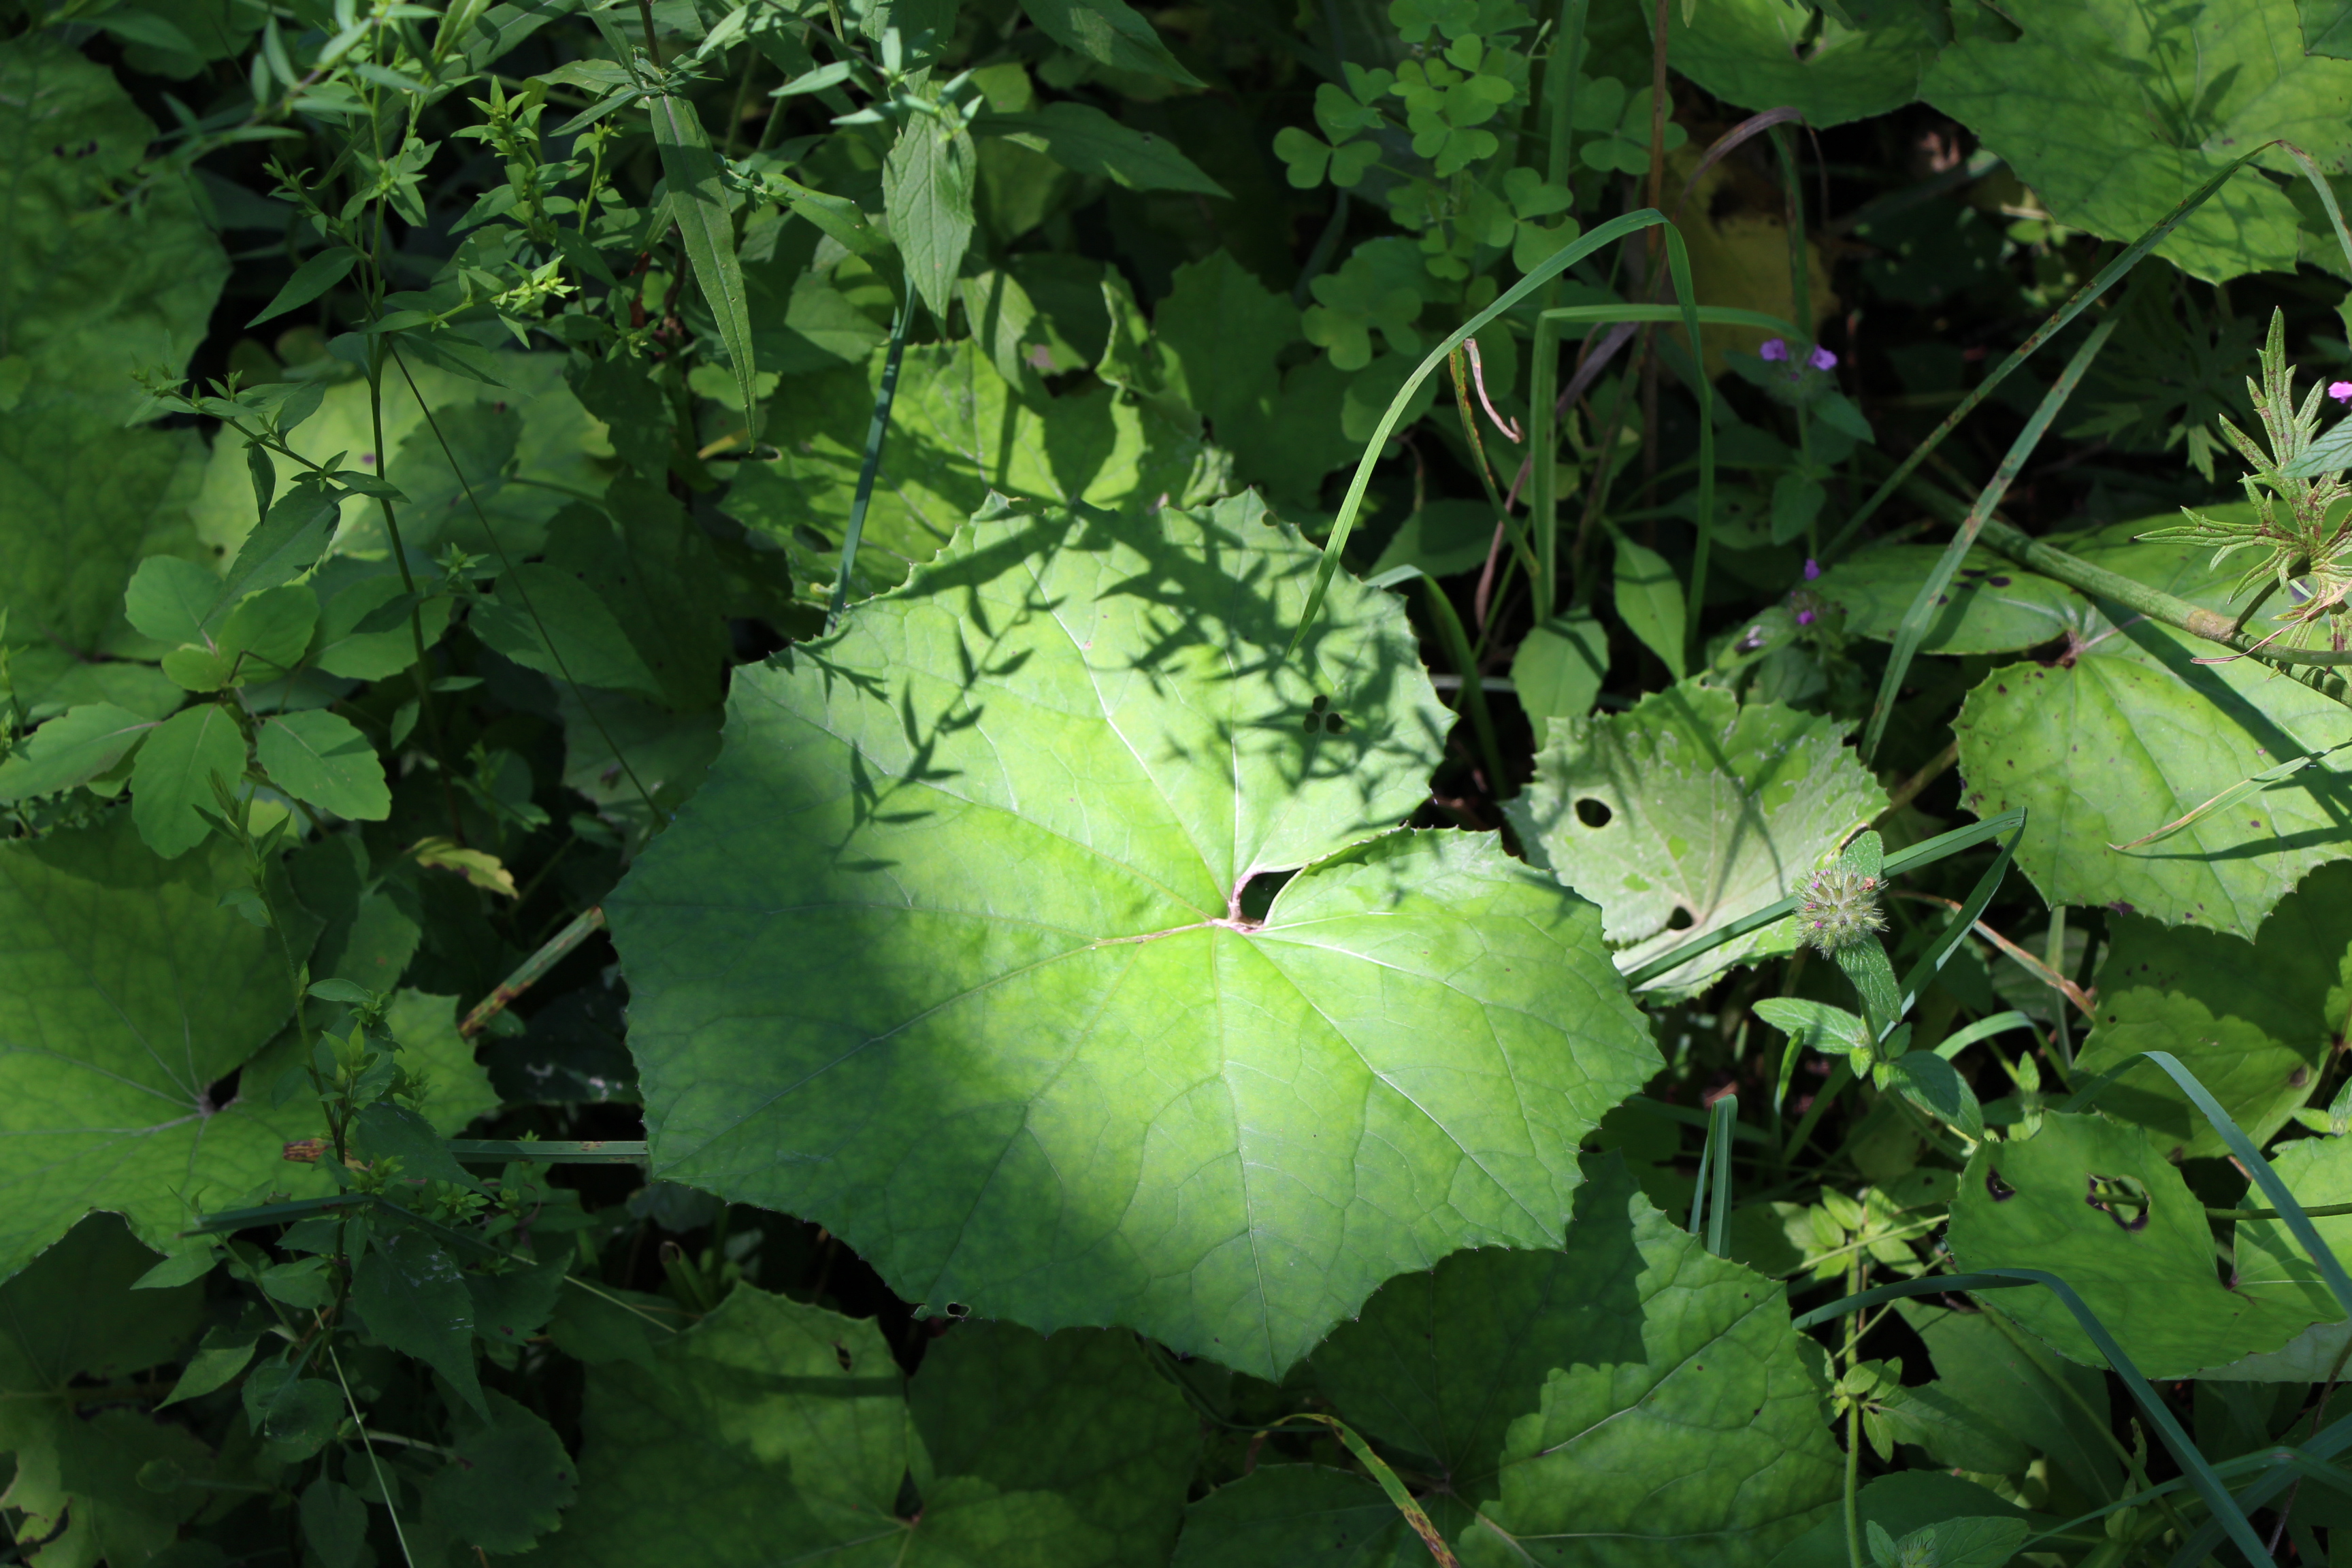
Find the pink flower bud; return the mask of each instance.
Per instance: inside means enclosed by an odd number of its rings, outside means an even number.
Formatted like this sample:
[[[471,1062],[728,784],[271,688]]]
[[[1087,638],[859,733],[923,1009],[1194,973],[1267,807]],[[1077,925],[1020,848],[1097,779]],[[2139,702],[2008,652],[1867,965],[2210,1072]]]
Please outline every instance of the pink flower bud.
[[[1759,357],[1769,362],[1785,362],[1789,357],[1788,344],[1785,340],[1777,337],[1765,342],[1759,350]]]

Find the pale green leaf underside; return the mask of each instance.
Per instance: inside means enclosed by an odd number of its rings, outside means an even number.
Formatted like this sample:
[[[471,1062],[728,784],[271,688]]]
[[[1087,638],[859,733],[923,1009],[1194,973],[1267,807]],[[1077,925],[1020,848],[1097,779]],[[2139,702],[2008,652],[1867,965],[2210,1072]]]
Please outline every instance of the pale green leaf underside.
[[[2016,862],[2052,904],[2115,904],[2168,924],[2190,923],[2250,938],[2274,907],[2315,866],[2352,855],[2343,801],[2347,758],[2327,759],[2162,839],[2126,851],[2109,848],[2154,832],[2256,773],[2352,738],[2352,710],[2251,660],[2200,666],[2191,661],[2227,650],[2147,619],[2129,616],[2120,628],[2094,619],[2071,662],[2014,664],[1997,670],[1970,694],[1955,723],[1967,805],[1983,816],[2022,805],[2031,814]],[[2211,568],[2205,550],[2128,540],[2163,521],[2145,519],[2062,543],[2094,563],[2226,614],[2230,567]]]
[[[1859,30],[1777,0],[1705,0],[1695,8],[1675,7],[1668,21],[1671,64],[1711,92],[1747,110],[1796,106],[1810,124],[1823,128],[1900,108],[1916,96],[1921,71],[1936,58],[1936,43],[1916,9],[1899,0],[1844,0],[1843,11],[1860,25]]]
[[[1297,662],[1281,658],[1317,557],[1294,533],[1233,502],[1211,517],[1011,516],[975,523],[903,589],[863,605],[840,635],[736,675],[723,751],[701,791],[607,904],[632,986],[632,1047],[641,1066],[656,1167],[665,1175],[822,1221],[912,1300],[1053,1327],[1116,1321],[1231,1364],[1275,1376],[1385,1279],[1466,1245],[1544,1245],[1567,1219],[1579,1140],[1657,1060],[1601,946],[1597,912],[1477,836],[1390,831],[1421,800],[1445,721],[1395,601],[1347,583]],[[1262,927],[1241,915],[1249,877],[1320,862],[1285,888]]]
[[[2000,13],[2024,31],[2014,43],[1986,35],[1964,38],[1945,50],[1920,83],[1924,98],[1972,128],[2039,195],[2058,221],[2116,240],[2131,241],[2166,217],[2180,200],[2231,161],[2275,136],[2298,143],[2327,167],[2339,166],[2348,145],[2341,105],[2352,89],[2352,64],[2305,55],[2294,0],[2216,0],[2163,8],[2127,0],[2022,0]],[[2158,253],[2210,281],[2261,270],[2293,271],[2297,259],[2296,211],[2284,191],[2250,171],[2235,177],[2159,247]]]
[[[1606,933],[1625,969],[1786,896],[1849,835],[1883,810],[1886,798],[1843,745],[1844,728],[1827,718],[1767,702],[1741,706],[1729,692],[1688,684],[1646,697],[1628,713],[1553,721],[1529,791],[1506,807],[1532,857],[1603,910]],[[1784,922],[1722,945],[1658,982],[1685,987],[1735,963],[1793,949],[1794,925]],[[1672,928],[1677,910],[1689,915],[1689,924]]]
[[[2145,1374],[2157,1379],[2181,1377],[2281,1347],[2321,1316],[2297,1284],[2241,1281],[2231,1289],[2218,1276],[2204,1206],[2144,1129],[2097,1116],[2050,1112],[2029,1140],[1980,1144],[1964,1173],[1951,1212],[1949,1244],[1960,1269],[2011,1267],[2048,1270],[2068,1282]],[[2028,1288],[1991,1297],[1990,1303],[2084,1365],[2104,1365],[2104,1358],[2055,1293]],[[2086,1200],[2105,1195],[2105,1207]]]
[[[213,1106],[205,1092],[247,1059],[288,1016],[291,999],[274,937],[216,903],[224,883],[208,853],[159,861],[118,810],[103,826],[0,847],[0,1275],[11,1273],[94,1207],[121,1212],[142,1238],[160,1247],[188,1220],[191,1203],[225,1207],[265,1183],[307,1187],[316,1173],[281,1161],[283,1142],[310,1131],[290,1115],[256,1109],[267,1085],[247,1083],[230,1104]]]
[[[2094,614],[2086,601],[2064,586],[1980,549],[1969,551],[1918,645],[1920,653],[1957,655],[2010,652],[2035,647],[2080,631]],[[1944,552],[1940,546],[1889,545],[1864,552],[1832,568],[1814,586],[1822,597],[1845,613],[1845,631],[1884,641],[1893,640],[1908,609]]]

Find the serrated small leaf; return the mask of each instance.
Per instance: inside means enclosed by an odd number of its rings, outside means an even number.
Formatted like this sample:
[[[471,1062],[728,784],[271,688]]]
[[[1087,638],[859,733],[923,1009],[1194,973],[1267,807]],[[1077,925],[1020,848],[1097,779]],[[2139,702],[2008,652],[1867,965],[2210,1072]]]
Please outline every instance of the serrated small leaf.
[[[560,1438],[543,1419],[501,1394],[488,1393],[488,1418],[478,1422],[461,1421],[450,1461],[425,1485],[427,1515],[483,1552],[505,1554],[526,1551],[543,1535],[557,1529],[576,1494],[576,1468]]]
[[[376,1236],[354,1269],[352,1300],[374,1338],[396,1351],[423,1362],[442,1376],[478,1415],[488,1413],[475,1369],[472,1300],[457,1265],[437,1243],[418,1230],[402,1229]]]
[[[901,126],[883,168],[883,192],[893,237],[902,256],[911,285],[944,331],[955,296],[956,282],[974,227],[973,194],[977,173],[977,153],[968,131],[918,113]]]
[[[257,760],[275,784],[300,800],[342,817],[354,820],[383,820],[391,814],[391,795],[381,760],[362,732],[344,718],[323,710],[307,710],[274,716],[258,726],[256,743]]]

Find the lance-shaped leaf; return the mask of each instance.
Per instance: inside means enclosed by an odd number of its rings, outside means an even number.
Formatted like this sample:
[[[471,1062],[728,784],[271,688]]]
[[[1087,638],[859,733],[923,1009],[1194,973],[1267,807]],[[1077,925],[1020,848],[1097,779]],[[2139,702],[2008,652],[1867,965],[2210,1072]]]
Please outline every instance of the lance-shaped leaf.
[[[121,1212],[141,1237],[159,1244],[185,1224],[191,1204],[226,1207],[263,1183],[310,1190],[316,1173],[281,1161],[283,1142],[311,1131],[293,1108],[273,1115],[255,1106],[261,1084],[221,1104],[226,1080],[289,1016],[291,997],[277,937],[219,903],[228,879],[226,854],[192,854],[166,863],[143,846],[125,812],[113,812],[101,826],[0,846],[0,1275],[12,1272],[91,1208]]]
[[[747,297],[730,216],[721,185],[722,160],[710,144],[693,104],[685,98],[666,94],[648,99],[654,136],[669,189],[671,210],[685,243],[692,270],[714,317],[737,384],[747,419],[752,416],[756,365]]]
[[[1602,946],[1597,910],[1503,854],[1492,836],[1391,831],[1423,795],[1445,721],[1396,602],[1350,582],[1299,659],[1282,658],[1318,556],[1247,500],[1203,515],[1007,514],[977,521],[902,588],[864,605],[841,633],[736,673],[723,750],[700,792],[605,904],[632,986],[631,1023],[657,1173],[824,1222],[911,1300],[1054,1327],[1115,1321],[1242,1368],[1277,1376],[1385,1279],[1467,1245],[1545,1245],[1567,1219],[1579,1141],[1658,1060]]]
[[[1606,932],[1625,969],[1788,895],[1850,835],[1885,808],[1885,796],[1843,743],[1847,728],[1828,718],[1770,703],[1740,704],[1728,691],[1685,684],[1646,697],[1628,713],[1553,721],[1529,790],[1505,808],[1532,857],[1603,909]],[[1689,986],[1733,963],[1794,950],[1798,940],[1793,921],[1784,921],[1720,946],[1658,981],[1667,986]]]
[[[2227,656],[2221,647],[2137,616],[2117,626],[2094,619],[2062,658],[1999,668],[1970,693],[1955,725],[1967,805],[1983,816],[2022,805],[2032,811],[2016,862],[2052,905],[2108,904],[2172,925],[2192,924],[2251,939],[2273,909],[2314,867],[2352,855],[2344,799],[2352,752],[2325,759],[2158,840],[2123,849],[2261,771],[2352,739],[2352,710],[2251,659],[2198,665],[2198,658]],[[2214,568],[2207,550],[2130,541],[2151,519],[2058,542],[2087,560],[2212,610],[2231,615],[2230,563]]]
[[[886,207],[909,281],[944,331],[954,299],[956,282],[974,226],[972,200],[978,158],[971,136],[961,125],[917,113],[902,126],[885,163],[883,184]]]
[[[1122,0],[1023,0],[1023,9],[1034,22],[1057,43],[1081,56],[1116,69],[1157,75],[1191,88],[1204,85],[1177,60],[1153,29],[1150,22]]]
[[[2101,1117],[2051,1112],[2030,1140],[1980,1143],[1965,1172],[1951,1210],[1950,1245],[1961,1268],[2019,1267],[2048,1270],[2068,1282],[2147,1376],[2182,1377],[2284,1345],[2320,1317],[2294,1282],[2225,1284],[2216,1272],[2212,1239],[2202,1204],[2144,1130]],[[1988,1301],[2069,1357],[2088,1365],[2105,1364],[2100,1353],[2056,1295],[2038,1289],[2001,1292]]]
[[[2016,651],[2053,642],[2071,632],[2079,636],[2094,615],[2087,602],[2071,589],[1978,548],[1969,552],[1917,647],[1920,653],[1958,655]],[[1906,612],[1945,552],[1939,547],[1895,544],[1869,550],[1834,566],[1813,585],[1820,596],[1845,614],[1844,629],[1850,634],[1892,642]]]
[[[1199,1448],[1199,1426],[1174,1385],[1155,1373],[1131,1334],[1079,1332],[1045,1340],[1013,1326],[970,1324],[933,1344],[910,1385],[903,1379],[877,1327],[743,1286],[690,1331],[663,1339],[651,1369],[616,1361],[589,1373],[580,1500],[533,1560],[554,1568],[624,1568],[682,1552],[707,1568],[762,1568],[784,1557],[796,1563],[939,1565],[1012,1562],[1057,1568],[1166,1561]],[[699,1503],[680,1514],[674,1500],[690,1493]]]

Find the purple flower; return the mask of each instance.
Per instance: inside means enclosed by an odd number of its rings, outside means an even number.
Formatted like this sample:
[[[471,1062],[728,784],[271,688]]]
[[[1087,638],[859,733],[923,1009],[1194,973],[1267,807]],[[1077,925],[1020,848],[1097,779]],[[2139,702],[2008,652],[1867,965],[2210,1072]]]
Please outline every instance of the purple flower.
[[[1826,372],[1832,369],[1838,362],[1835,354],[1824,347],[1816,346],[1810,356],[1809,363],[1815,371]]]
[[[2333,399],[2342,404],[2352,405],[2352,381],[2337,381],[2331,384],[2327,390],[2327,395]]]
[[[1797,623],[1801,626],[1807,626],[1811,624],[1816,617],[1816,612],[1810,609],[1805,609],[1798,612],[1796,617]]]
[[[1759,350],[1759,357],[1767,362],[1783,362],[1789,358],[1789,349],[1785,340],[1776,337],[1765,342]]]
[[[1803,573],[1804,579],[1809,582],[1818,579],[1821,574],[1821,569],[1816,560],[1810,558],[1804,563]]]

